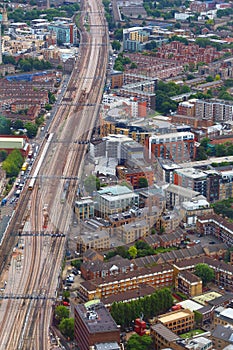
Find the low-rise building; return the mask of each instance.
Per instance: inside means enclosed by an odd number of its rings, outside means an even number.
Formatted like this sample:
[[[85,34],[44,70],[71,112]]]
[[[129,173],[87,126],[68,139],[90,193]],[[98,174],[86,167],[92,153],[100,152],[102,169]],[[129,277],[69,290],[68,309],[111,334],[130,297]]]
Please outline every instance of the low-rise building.
[[[128,244],[148,235],[149,233],[150,227],[146,221],[147,220],[141,219],[143,220],[137,220],[137,221],[126,224],[118,228],[117,233],[118,238],[126,244]]]
[[[194,327],[194,313],[187,309],[182,309],[184,310],[180,310],[171,312],[158,316],[157,321],[158,322],[162,324],[166,327],[171,331],[177,334],[180,334],[191,331]]]
[[[106,250],[110,248],[110,236],[108,231],[104,230],[101,230],[90,233],[91,232],[85,232],[77,237],[77,251],[81,253],[83,253],[89,249],[100,250]]]
[[[75,212],[78,219],[78,221],[84,220],[86,219],[93,218],[94,216],[94,202],[91,198],[91,197],[85,197],[81,198],[75,202]]]
[[[166,264],[156,264],[158,265],[140,269],[133,270],[134,266],[130,267],[131,270],[127,272],[114,274],[115,266],[112,267],[112,272],[110,275],[103,278],[98,278],[94,280],[82,282],[78,289],[78,293],[79,297],[86,301],[96,298],[102,298],[110,296],[114,294],[123,293],[126,291],[137,289],[139,285],[144,284],[148,284],[152,286],[156,289],[167,287],[171,286],[173,282],[173,269],[170,265]]]
[[[175,280],[175,288],[180,292],[191,297],[198,295],[202,293],[202,281],[200,278],[193,274],[188,271],[182,271],[182,272],[178,274]]]
[[[135,193],[126,186],[115,185],[117,186],[111,186],[97,191],[96,196],[96,202],[97,206],[96,208],[101,216],[104,217],[116,213],[120,213],[129,209],[134,206],[139,206],[139,195]]]
[[[214,329],[211,334],[211,338],[213,343],[214,349],[224,349],[226,345],[227,346],[229,345],[233,346],[233,331],[232,327],[218,324]]]
[[[24,158],[25,157],[28,155],[30,148],[30,146],[28,140],[26,136],[21,136],[5,135],[1,135],[0,138],[0,150],[4,150],[7,151],[8,154],[12,152],[13,150],[18,149]]]

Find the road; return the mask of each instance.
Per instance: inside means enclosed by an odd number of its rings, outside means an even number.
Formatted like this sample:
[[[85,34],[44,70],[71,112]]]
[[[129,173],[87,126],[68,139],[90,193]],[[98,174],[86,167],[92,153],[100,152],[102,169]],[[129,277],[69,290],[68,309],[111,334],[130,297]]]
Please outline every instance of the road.
[[[64,96],[50,126],[49,133],[53,135],[33,189],[29,192],[27,184],[19,200],[16,211],[10,223],[8,232],[1,247],[0,256],[0,263],[1,279],[8,266],[8,281],[2,295],[0,310],[0,350],[27,349],[49,349],[49,327],[56,295],[56,290],[59,283],[61,266],[73,213],[73,203],[79,179],[82,174],[83,164],[88,145],[78,141],[90,141],[91,135],[97,119],[105,80],[108,56],[108,31],[101,2],[97,0],[86,0],[82,5],[81,24],[84,19],[88,19],[88,25],[82,27],[82,34],[79,58],[76,63]],[[13,258],[9,260],[9,253],[20,238],[22,248],[14,249]],[[46,236],[33,234],[41,231],[46,231]],[[64,191],[66,187],[65,200],[61,201]],[[41,147],[41,151],[45,145],[46,139]],[[57,235],[64,232],[65,236]],[[45,225],[45,210],[47,220]]]

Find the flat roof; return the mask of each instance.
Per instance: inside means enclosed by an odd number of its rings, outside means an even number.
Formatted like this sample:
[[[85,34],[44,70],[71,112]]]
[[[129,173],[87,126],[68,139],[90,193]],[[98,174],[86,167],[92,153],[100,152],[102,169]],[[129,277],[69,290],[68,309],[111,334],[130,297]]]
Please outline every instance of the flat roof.
[[[197,302],[203,305],[206,305],[207,302],[216,298],[220,297],[221,295],[222,294],[212,291],[214,292],[211,292],[197,296],[193,297],[192,299]]]
[[[191,311],[195,311],[201,309],[203,306],[196,302],[192,300],[188,299],[178,303],[178,305],[180,305],[183,307],[181,308],[189,309]]]
[[[186,317],[191,315],[190,314],[186,312],[184,311],[186,310],[182,310],[177,312],[171,313],[169,313],[158,317],[159,321],[163,323],[171,322],[180,318]]]
[[[97,333],[110,332],[119,331],[119,330],[116,323],[112,317],[110,313],[102,303],[98,303],[94,308],[94,310],[93,310],[96,314],[96,318],[94,319],[89,319],[88,316],[88,310],[85,306],[84,304],[77,304],[75,308],[79,316],[82,320],[89,332],[89,333],[93,334]]]

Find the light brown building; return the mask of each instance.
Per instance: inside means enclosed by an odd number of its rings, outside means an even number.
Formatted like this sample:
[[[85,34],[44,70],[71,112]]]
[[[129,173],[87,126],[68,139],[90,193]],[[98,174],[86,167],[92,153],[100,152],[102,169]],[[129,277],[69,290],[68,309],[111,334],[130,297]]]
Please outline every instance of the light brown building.
[[[157,318],[158,322],[162,323],[162,324],[173,332],[177,334],[180,334],[191,331],[194,327],[194,313],[191,311],[187,309],[182,309],[184,310],[181,310],[170,312],[166,314],[161,315]]]
[[[202,294],[202,281],[200,278],[188,271],[181,271],[183,272],[179,273],[175,280],[175,288],[180,292],[191,297]]]
[[[134,270],[133,271],[134,265],[132,262],[131,270],[126,273],[115,273],[119,269],[115,269],[112,265],[111,274],[103,278],[98,278],[94,280],[87,281],[80,283],[80,287],[78,289],[78,294],[80,298],[86,301],[91,300],[95,298],[101,298],[108,297],[113,294],[124,293],[125,291],[137,289],[139,285],[143,284],[148,284],[152,286],[156,289],[172,286],[173,282],[173,269],[170,265],[166,264],[158,264],[155,266]]]

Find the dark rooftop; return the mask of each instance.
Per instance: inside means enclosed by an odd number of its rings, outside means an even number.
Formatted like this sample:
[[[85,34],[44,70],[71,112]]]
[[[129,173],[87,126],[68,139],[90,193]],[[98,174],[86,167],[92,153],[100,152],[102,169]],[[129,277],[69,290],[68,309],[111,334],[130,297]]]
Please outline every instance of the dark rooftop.
[[[104,305],[101,303],[99,303],[95,305],[97,306],[92,306],[91,309],[92,310],[86,309],[85,304],[79,304],[75,306],[76,310],[79,316],[82,320],[89,332],[90,333],[99,333],[108,332],[119,331],[119,330],[116,323],[113,319],[111,315]]]
[[[155,331],[157,333],[169,342],[171,342],[179,339],[178,335],[174,333],[165,326],[163,324],[159,323],[152,326],[151,327],[152,331]]]

